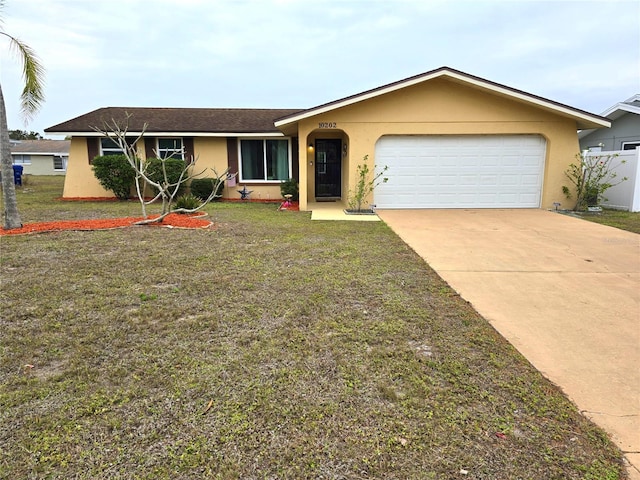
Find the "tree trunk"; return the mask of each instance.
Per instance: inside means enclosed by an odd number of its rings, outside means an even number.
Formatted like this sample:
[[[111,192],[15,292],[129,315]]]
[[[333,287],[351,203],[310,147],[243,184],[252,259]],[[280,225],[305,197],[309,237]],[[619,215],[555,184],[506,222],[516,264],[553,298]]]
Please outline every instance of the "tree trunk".
[[[10,146],[10,142],[7,121],[5,104],[1,86],[0,87],[0,150],[1,156],[0,161],[1,167],[0,171],[2,175],[2,186],[4,214],[4,229],[13,229],[22,227],[21,219],[18,210]]]

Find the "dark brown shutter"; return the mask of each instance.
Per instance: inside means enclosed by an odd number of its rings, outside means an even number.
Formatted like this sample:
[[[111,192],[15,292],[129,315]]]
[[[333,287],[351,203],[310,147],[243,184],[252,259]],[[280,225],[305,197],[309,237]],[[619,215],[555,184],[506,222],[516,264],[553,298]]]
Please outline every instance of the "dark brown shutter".
[[[156,139],[151,137],[145,137],[144,139],[145,151],[145,159],[154,158],[156,157],[156,153],[155,155],[154,150],[156,147]]]
[[[292,178],[299,180],[299,154],[298,147],[299,149],[298,137],[294,137],[291,139],[292,159]]]
[[[228,137],[227,140],[227,149],[228,161],[229,173],[232,174],[239,173],[238,149],[236,137]],[[239,178],[236,180],[239,181]]]
[[[88,160],[89,164],[92,164],[94,158],[99,156],[100,152],[99,143],[99,138],[91,137],[87,137],[86,140],[88,156]]]
[[[185,154],[184,161],[189,162],[195,160],[194,145],[194,137],[183,137],[182,142],[183,140],[184,154]]]

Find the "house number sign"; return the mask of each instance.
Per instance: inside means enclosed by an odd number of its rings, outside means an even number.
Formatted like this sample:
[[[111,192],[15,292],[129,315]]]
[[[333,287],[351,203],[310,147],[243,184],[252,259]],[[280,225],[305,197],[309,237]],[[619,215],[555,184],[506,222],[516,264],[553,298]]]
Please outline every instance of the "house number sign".
[[[337,125],[336,122],[319,122],[318,126],[322,129],[331,129],[336,128]]]

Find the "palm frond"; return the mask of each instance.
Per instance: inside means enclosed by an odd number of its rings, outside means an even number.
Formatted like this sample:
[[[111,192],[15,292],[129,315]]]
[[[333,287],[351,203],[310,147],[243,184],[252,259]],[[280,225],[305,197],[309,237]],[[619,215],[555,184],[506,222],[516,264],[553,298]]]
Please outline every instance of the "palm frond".
[[[43,81],[45,70],[32,48],[22,42],[16,38],[0,30],[0,34],[9,38],[11,49],[15,52],[22,62],[23,66],[23,70],[24,88],[21,95],[21,111],[26,120],[31,119],[40,107],[44,100],[44,94]]]

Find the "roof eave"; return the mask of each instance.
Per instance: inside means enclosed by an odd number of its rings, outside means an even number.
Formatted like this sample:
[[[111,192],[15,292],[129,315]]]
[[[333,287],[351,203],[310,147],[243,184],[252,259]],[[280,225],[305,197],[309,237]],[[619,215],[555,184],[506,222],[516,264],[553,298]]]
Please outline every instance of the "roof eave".
[[[160,136],[165,137],[220,137],[224,138],[229,137],[281,137],[285,136],[282,132],[266,131],[236,132],[186,132],[166,131],[154,132],[146,131],[143,135],[156,137]],[[45,129],[45,133],[52,133],[75,137],[103,137],[103,133],[92,131],[51,131]],[[126,136],[139,136],[144,133],[140,131],[128,131]]]
[[[611,107],[601,114],[604,117],[609,117],[614,114],[620,112],[631,113],[640,115],[640,107],[621,102]],[[613,119],[620,117],[622,115],[615,115]]]

